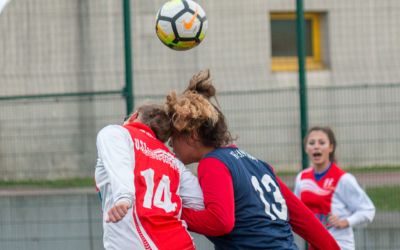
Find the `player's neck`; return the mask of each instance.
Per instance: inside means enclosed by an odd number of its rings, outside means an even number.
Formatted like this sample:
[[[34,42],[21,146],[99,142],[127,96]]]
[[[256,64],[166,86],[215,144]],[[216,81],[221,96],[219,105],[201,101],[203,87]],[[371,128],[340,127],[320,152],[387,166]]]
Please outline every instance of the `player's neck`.
[[[202,158],[206,155],[216,149],[214,147],[210,147],[202,146],[203,147],[199,148],[199,154],[201,155],[201,159]]]
[[[330,161],[328,161],[318,164],[314,164],[314,168],[316,173],[321,173],[325,171],[330,167],[331,163]]]

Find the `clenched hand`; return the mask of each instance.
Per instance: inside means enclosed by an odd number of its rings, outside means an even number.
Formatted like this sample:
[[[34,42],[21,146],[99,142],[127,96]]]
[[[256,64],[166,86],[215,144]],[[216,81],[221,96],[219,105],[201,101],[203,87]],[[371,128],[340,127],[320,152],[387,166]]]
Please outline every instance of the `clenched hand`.
[[[130,207],[130,203],[127,201],[118,201],[107,213],[108,217],[106,221],[108,224],[108,222],[112,222],[115,223],[119,221],[127,214],[128,210]]]

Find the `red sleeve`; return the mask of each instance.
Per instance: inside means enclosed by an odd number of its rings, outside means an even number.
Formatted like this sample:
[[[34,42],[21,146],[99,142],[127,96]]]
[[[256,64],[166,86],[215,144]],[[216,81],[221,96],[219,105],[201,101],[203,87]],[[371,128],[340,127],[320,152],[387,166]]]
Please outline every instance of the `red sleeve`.
[[[183,208],[182,218],[187,222],[189,230],[209,236],[220,236],[228,233],[233,229],[235,220],[234,205],[234,194],[231,174],[225,165],[220,161],[214,158],[207,158],[200,161],[198,168],[198,174],[199,182],[203,192],[204,198],[205,210],[197,211],[187,208]]]
[[[314,215],[292,192],[279,178],[277,178],[280,188],[281,192],[285,199],[287,204],[289,215],[289,222],[294,232],[296,233],[309,243],[313,247],[308,249],[335,250],[340,250],[340,249],[336,241],[333,237],[325,228]]]

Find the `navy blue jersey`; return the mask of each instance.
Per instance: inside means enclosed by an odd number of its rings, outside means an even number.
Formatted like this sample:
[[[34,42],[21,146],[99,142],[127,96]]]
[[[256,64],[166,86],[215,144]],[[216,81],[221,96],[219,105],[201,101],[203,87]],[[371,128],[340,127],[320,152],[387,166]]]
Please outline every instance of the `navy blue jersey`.
[[[217,237],[208,237],[214,244],[216,249],[220,250],[225,249],[292,249],[298,249],[294,242],[294,238],[290,227],[286,203],[280,191],[278,183],[271,167],[266,163],[257,159],[245,152],[235,147],[218,148],[206,155],[205,158],[211,157],[219,160],[224,163],[231,173],[233,185],[235,201],[235,224],[233,230],[228,234]]]

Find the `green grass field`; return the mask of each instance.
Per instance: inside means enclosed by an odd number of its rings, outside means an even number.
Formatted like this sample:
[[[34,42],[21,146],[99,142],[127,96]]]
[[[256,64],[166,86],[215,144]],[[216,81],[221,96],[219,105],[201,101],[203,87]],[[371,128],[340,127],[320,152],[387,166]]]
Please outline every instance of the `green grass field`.
[[[346,171],[352,173],[379,173],[396,172],[400,172],[400,166],[374,166],[360,167],[356,167],[350,166],[343,169]]]
[[[385,186],[381,187],[367,188],[366,191],[369,196],[375,205],[378,211],[400,211],[400,186]]]
[[[94,187],[94,182],[93,178],[74,178],[74,179],[46,180],[32,180],[10,181],[0,181],[0,188],[28,188],[32,187],[37,188],[65,188],[88,187]],[[379,187],[367,188],[366,191],[378,210],[383,211],[400,211],[400,186],[383,186]]]
[[[0,181],[0,188],[26,187],[45,188],[54,188],[87,187],[93,187],[95,186],[94,179],[92,178],[73,178],[72,179],[68,179],[46,180],[29,180],[7,181]]]

